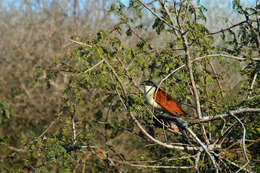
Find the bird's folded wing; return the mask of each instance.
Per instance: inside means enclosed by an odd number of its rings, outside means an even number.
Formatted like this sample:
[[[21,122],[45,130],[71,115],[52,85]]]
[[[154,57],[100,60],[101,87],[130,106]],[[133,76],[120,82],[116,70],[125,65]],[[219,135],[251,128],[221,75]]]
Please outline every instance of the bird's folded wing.
[[[158,104],[170,113],[174,115],[184,115],[186,114],[178,103],[169,95],[165,92],[159,89],[156,94],[156,95],[155,99]]]

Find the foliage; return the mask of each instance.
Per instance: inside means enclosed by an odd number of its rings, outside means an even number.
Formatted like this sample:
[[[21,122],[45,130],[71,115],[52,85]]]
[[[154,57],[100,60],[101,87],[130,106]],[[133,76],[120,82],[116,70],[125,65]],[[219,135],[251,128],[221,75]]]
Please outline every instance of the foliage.
[[[16,159],[7,158],[9,164],[1,169],[8,170],[12,164],[15,170],[70,172],[74,171],[101,172],[105,170],[109,172],[134,171],[151,172],[141,167],[150,166],[152,170],[160,172],[173,172],[166,166],[191,166],[191,169],[178,169],[179,172],[212,172],[216,163],[220,172],[236,171],[246,163],[241,142],[243,130],[232,115],[205,123],[195,124],[190,127],[204,144],[208,139],[211,144],[219,140],[211,151],[217,162],[215,163],[206,151],[195,151],[172,149],[153,143],[149,137],[142,132],[132,114],[152,137],[163,142],[179,146],[186,145],[196,147],[202,147],[197,141],[189,141],[187,135],[175,135],[166,130],[154,126],[154,114],[152,109],[146,106],[139,83],[143,80],[162,80],[161,87],[180,102],[193,105],[203,111],[203,116],[213,117],[218,114],[242,108],[259,108],[260,83],[258,78],[253,77],[259,73],[259,60],[254,59],[260,54],[259,39],[259,19],[255,20],[259,11],[259,4],[251,8],[243,8],[238,1],[233,1],[233,7],[237,13],[245,16],[245,21],[238,25],[238,33],[232,30],[235,26],[213,33],[203,24],[207,19],[206,13],[207,9],[200,2],[186,1],[157,1],[146,4],[138,0],[131,0],[128,7],[119,1],[111,5],[110,11],[119,22],[112,30],[101,30],[87,40],[80,42],[78,47],[68,56],[55,60],[54,64],[46,68],[45,80],[37,80],[44,74],[40,68],[36,82],[46,82],[47,88],[51,89],[52,83],[58,80],[60,76],[67,76],[67,82],[57,109],[53,115],[51,123],[44,127],[44,132],[39,136],[32,134],[24,143],[24,148],[15,151]],[[235,114],[246,125],[247,153],[252,164],[258,165],[259,153],[253,154],[259,143],[259,113],[249,112]],[[234,74],[238,71],[246,77],[235,87],[223,87],[223,78],[229,75],[227,71],[219,72],[218,67],[222,64],[224,69],[230,69]],[[156,33],[158,37],[163,34],[167,34],[171,38],[166,45],[160,48],[154,48],[149,40],[140,35],[141,31]],[[191,122],[202,118],[198,110],[184,121]],[[152,25],[146,25],[143,19],[148,12],[154,16]],[[223,46],[213,45],[214,38],[222,36]],[[11,117],[7,107],[1,103],[3,115],[7,118]],[[133,46],[129,46],[123,39],[138,39]],[[239,69],[241,64],[237,59],[246,63],[247,67]],[[249,166],[246,166],[246,170],[255,170]],[[9,140],[3,139],[6,145]],[[161,170],[155,167],[162,166]],[[141,170],[134,168],[139,166]],[[204,135],[203,127],[206,131]]]

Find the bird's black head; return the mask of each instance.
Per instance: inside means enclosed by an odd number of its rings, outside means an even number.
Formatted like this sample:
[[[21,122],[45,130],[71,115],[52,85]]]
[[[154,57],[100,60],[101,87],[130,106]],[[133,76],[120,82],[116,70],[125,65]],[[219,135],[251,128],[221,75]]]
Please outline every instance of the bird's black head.
[[[144,81],[140,83],[140,85],[147,86],[153,86],[157,88],[156,84],[153,83],[155,82],[148,80],[146,81]]]

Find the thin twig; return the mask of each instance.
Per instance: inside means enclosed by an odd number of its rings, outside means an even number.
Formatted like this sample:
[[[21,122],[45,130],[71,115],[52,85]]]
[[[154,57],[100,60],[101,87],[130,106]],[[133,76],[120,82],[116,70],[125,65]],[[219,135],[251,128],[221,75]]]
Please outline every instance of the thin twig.
[[[237,122],[234,122],[231,126],[226,129],[221,135],[214,143],[214,145],[220,145],[224,142],[225,138],[231,131],[235,124],[236,126]]]
[[[232,172],[228,166],[224,161],[222,158],[218,157],[218,158],[224,165],[229,171],[229,173],[233,173]]]
[[[93,46],[87,44],[82,42],[70,39],[68,40],[70,41],[80,45],[90,47],[88,48],[93,48]]]
[[[76,110],[76,106],[77,105],[73,104],[73,111],[71,117],[72,124],[73,134],[73,144],[74,146],[77,142],[77,140],[76,137],[77,139],[76,132],[75,122]]]
[[[127,25],[133,34],[143,42],[148,44],[149,48],[152,49],[153,49],[153,48],[150,43],[149,43],[136,32],[134,28],[132,28],[128,23]]]
[[[40,138],[45,135],[50,128],[55,124],[56,120],[53,120],[49,126],[45,129],[39,137]]]
[[[220,30],[215,32],[209,33],[209,35],[212,35],[224,32],[233,28],[241,25],[242,24],[247,23],[247,20],[240,22],[231,26]]]
[[[202,152],[203,151],[199,151],[196,155],[195,166],[195,168],[198,172],[198,166],[200,158],[200,156]]]
[[[223,121],[224,122],[221,130],[221,135],[225,134],[224,133],[224,129],[226,125],[226,119],[222,118],[221,118]]]
[[[161,17],[150,8],[144,3],[140,0],[137,0],[138,2],[142,4],[142,6],[143,6],[148,10],[155,16],[167,25],[171,28],[175,30],[179,31],[178,28],[177,28],[169,23]]]
[[[159,1],[161,5],[164,9],[170,20],[172,26],[173,24],[174,26],[174,22],[170,13],[167,7],[166,6],[165,1],[163,4],[162,0],[159,0]],[[176,29],[174,29],[174,32],[177,37],[178,37],[178,34]]]
[[[255,82],[260,69],[260,63],[258,62],[257,61],[256,66],[253,79],[250,86],[250,91],[248,95],[248,97],[249,99],[251,95],[253,90],[254,84]]]
[[[53,126],[60,116],[61,115],[63,114],[62,110],[59,114],[58,112],[57,118],[50,123],[50,124],[42,133],[38,138],[40,138],[46,134],[49,129]]]
[[[102,56],[103,59],[108,66],[111,70],[114,75],[119,83],[123,92],[123,95],[126,100],[127,96],[126,98],[127,95],[126,94],[126,90],[121,80],[117,74],[115,70],[106,59]],[[99,52],[100,57],[101,55],[101,53]]]
[[[73,134],[73,144],[74,146],[77,142],[76,135],[75,120],[75,116],[73,114],[72,118],[72,122]]]
[[[239,57],[231,55],[223,54],[209,54],[211,55],[207,55],[196,58],[191,61],[191,63],[193,63],[202,59],[209,57],[222,57],[229,58],[234,60],[243,61],[248,60],[245,58]],[[174,70],[162,79],[158,85],[158,89],[161,85],[161,84],[173,74],[179,70],[185,67],[187,65],[185,64],[182,65],[178,67],[178,68]],[[260,61],[260,58],[254,58],[251,60]]]
[[[210,60],[209,63],[215,76],[216,76],[217,83],[221,93],[221,96],[224,97],[223,88],[217,76],[217,74],[215,68]]]
[[[8,149],[18,152],[26,152],[27,147],[26,149],[26,147],[22,148],[18,148],[11,146],[10,146],[7,144],[3,142],[1,142],[0,145],[5,145]]]
[[[212,152],[215,156],[224,160],[228,162],[234,166],[238,167],[236,168],[240,168],[242,167],[237,164],[223,157],[218,154],[216,154],[216,153],[212,151]],[[243,168],[241,169],[247,172],[251,173],[253,172],[245,168]]]
[[[86,73],[92,70],[105,61],[104,60],[103,58],[101,61],[100,61],[96,64],[90,68],[84,71],[84,73]]]
[[[190,3],[190,0],[188,0],[187,4],[184,15],[183,22],[186,23],[186,17],[188,16],[188,12],[190,5],[191,1]],[[195,13],[196,15],[196,12]]]
[[[210,54],[212,55],[207,55],[205,56],[212,57],[220,57],[229,58],[234,60],[243,61],[249,60],[249,59],[236,56],[227,54]],[[252,60],[256,61],[260,61],[260,58],[252,58]]]

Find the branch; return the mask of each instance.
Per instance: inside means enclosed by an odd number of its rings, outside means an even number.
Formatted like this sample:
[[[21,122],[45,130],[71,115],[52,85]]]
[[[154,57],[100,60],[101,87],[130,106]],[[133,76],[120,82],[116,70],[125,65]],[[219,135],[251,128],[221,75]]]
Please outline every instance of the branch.
[[[221,113],[223,114],[218,114],[213,116],[209,116],[203,117],[204,118],[197,120],[195,120],[188,122],[189,127],[191,125],[203,123],[210,121],[217,120],[231,115],[228,113]],[[260,112],[260,108],[241,108],[241,109],[229,111],[230,112],[235,115],[238,114],[248,112]]]
[[[215,159],[209,151],[208,147],[209,148],[213,146],[211,145],[207,146],[202,143],[201,141],[191,129],[186,126],[185,128],[201,146],[206,153],[207,153],[211,160],[215,169],[215,172],[218,173],[218,169],[217,164]]]
[[[210,57],[223,57],[233,59],[233,60],[244,61],[249,60],[246,58],[244,58],[231,55],[223,54],[209,54],[211,55],[207,55],[196,58],[191,61],[191,63],[195,63],[193,62],[198,61],[205,58]],[[173,74],[179,70],[185,67],[187,65],[185,64],[182,65],[178,67],[178,68],[174,70],[170,73],[164,78],[162,79],[158,85],[159,88],[161,84],[168,78]],[[260,58],[252,58],[252,60],[256,61],[260,61]]]
[[[187,65],[190,77],[191,85],[192,83],[192,88],[194,95],[194,99],[195,99],[198,117],[201,119],[202,117],[201,107],[200,104],[199,97],[195,82],[193,74],[191,58],[190,53],[188,42],[186,36],[187,35],[182,35],[183,47],[184,45],[186,55],[187,57]],[[207,153],[211,160],[215,169],[215,172],[218,173],[218,168],[215,159],[209,151],[207,146],[203,144],[200,140],[193,132],[193,131],[186,126],[185,129],[191,134],[204,150]],[[205,128],[201,123],[201,128],[204,138],[208,145],[209,145],[209,141],[206,132]]]
[[[119,83],[123,92],[125,100],[127,98],[126,91],[126,90],[122,82],[117,74],[115,70],[106,59],[102,56],[101,56],[101,54],[98,48],[98,52],[100,56],[100,57],[103,57],[102,58],[111,70],[114,75]]]
[[[117,162],[121,164],[125,164],[133,167],[146,168],[153,168],[160,169],[158,168],[171,169],[192,169],[195,167],[191,166],[171,166],[155,165],[148,165],[134,164],[126,161],[122,161],[111,159],[115,162]]]
[[[241,169],[242,170],[246,171],[247,172],[251,173],[253,172],[249,170],[243,167],[242,167],[235,163],[221,156],[219,155],[221,154],[217,154],[214,152],[212,152],[215,156],[228,162],[234,166],[235,166]]]
[[[242,144],[243,148],[242,146],[243,150],[243,152],[247,161],[248,162],[244,165],[247,165],[250,161],[247,155],[245,147],[245,143],[246,129],[244,125],[240,119],[233,114],[235,113],[229,112],[229,114],[235,118],[242,126],[243,128],[243,133]]]
[[[38,138],[40,138],[45,135],[48,131],[57,121],[63,113],[63,111],[62,111],[60,112],[59,112],[55,120],[53,120],[50,124],[41,134]]]
[[[142,4],[142,6],[143,6],[148,10],[155,16],[158,18],[167,25],[171,28],[175,30],[179,31],[179,29],[169,23],[161,17],[150,8],[144,3],[140,0],[137,0],[138,2]]]
[[[70,41],[80,45],[89,47],[90,48],[94,48],[92,46],[82,42],[70,39],[68,40]]]
[[[234,122],[231,126],[226,129],[222,135],[221,133],[221,135],[214,143],[214,145],[222,145],[222,144],[224,141],[226,137],[231,131],[233,127],[238,123],[236,122]]]
[[[224,29],[222,29],[218,31],[211,33],[208,34],[211,35],[217,34],[223,32],[224,32],[238,26],[244,23],[247,23],[247,20],[240,22],[231,26]]]
[[[96,64],[90,68],[84,71],[84,73],[86,73],[92,70],[105,61],[104,60],[103,58],[101,61],[100,61]]]
[[[76,135],[75,120],[75,115],[73,115],[72,118],[72,122],[73,136],[73,142],[74,140],[73,144],[74,146],[77,142]]]
[[[215,54],[211,55],[207,55],[210,56],[221,56],[227,58],[229,58],[234,60],[243,61],[248,60],[250,59],[235,56],[226,54]],[[252,60],[256,61],[260,61],[260,58],[252,58]]]
[[[10,145],[3,142],[1,142],[0,145],[5,145],[8,149],[18,152],[26,152],[27,148],[26,147],[22,148],[17,148],[12,146],[8,146]]]
[[[196,85],[193,73],[191,58],[190,54],[190,50],[188,45],[188,41],[187,40],[186,35],[182,35],[183,45],[184,46],[187,58],[187,66],[189,73],[189,77],[191,82],[192,88],[194,94],[194,98],[196,105],[196,111],[199,119],[200,118],[201,120],[202,116],[201,107],[199,99],[198,91]],[[201,126],[201,128],[203,135],[203,136],[208,145],[209,145],[209,141],[206,132],[205,128],[202,124]]]
[[[250,91],[248,95],[248,97],[249,99],[251,95],[253,90],[254,84],[255,82],[260,69],[260,63],[258,62],[257,61],[256,66],[253,79],[250,86]]]
[[[172,26],[173,24],[174,26],[174,22],[167,7],[166,7],[165,3],[162,2],[162,0],[159,0],[159,2],[164,9],[170,20]],[[175,29],[174,28],[175,35],[178,36],[177,30]]]
[[[196,155],[195,165],[195,169],[197,170],[198,173],[198,166],[200,158],[200,156],[202,152],[203,151],[199,151]]]
[[[214,66],[213,65],[211,61],[209,61],[209,63],[216,78],[217,83],[221,93],[221,96],[224,97],[223,88],[221,84],[217,75],[217,73]]]

